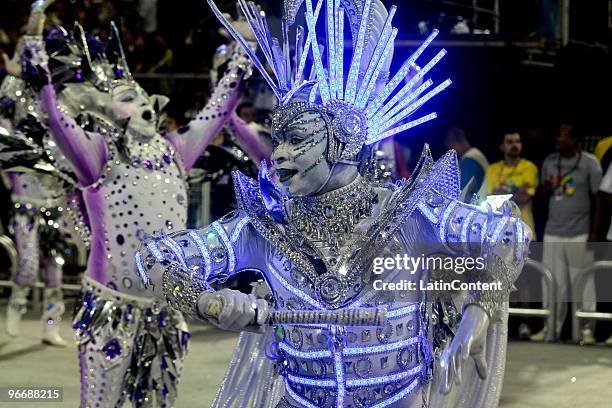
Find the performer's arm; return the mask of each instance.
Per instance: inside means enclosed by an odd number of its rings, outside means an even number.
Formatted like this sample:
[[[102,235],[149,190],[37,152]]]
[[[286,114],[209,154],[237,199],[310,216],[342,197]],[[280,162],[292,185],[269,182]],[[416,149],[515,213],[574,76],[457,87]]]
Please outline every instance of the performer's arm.
[[[500,287],[490,290],[470,290],[463,304],[461,321],[449,347],[445,349],[440,359],[440,392],[446,393],[450,392],[455,382],[462,384],[462,366],[471,355],[473,359],[479,376],[483,379],[487,377],[489,370],[487,362],[487,335],[490,324],[502,322],[504,317],[504,310],[509,298],[509,294],[523,266],[531,236],[531,230],[516,216],[510,214],[510,207],[505,204],[501,213],[481,209],[440,195],[440,197],[432,197],[425,203],[419,204],[419,210],[434,226],[439,239],[453,255],[483,259],[482,265],[464,272],[468,283],[476,283],[499,284]],[[458,274],[446,279],[457,279]],[[455,274],[455,270],[448,273]]]
[[[58,146],[71,164],[81,184],[87,186],[92,184],[99,179],[107,159],[107,146],[104,137],[97,133],[85,132],[60,106],[47,69],[47,57],[42,36],[25,36],[25,56],[28,60],[25,72],[27,84],[38,92],[41,111],[47,115],[47,122],[50,132]]]
[[[234,212],[228,222],[216,222],[203,229],[179,232],[169,235],[157,235],[144,240],[135,257],[137,272],[147,288],[153,292],[155,296],[168,302],[170,306],[193,318],[208,321],[226,330],[241,330],[250,325],[255,317],[254,304],[265,309],[265,302],[250,295],[227,289],[215,290],[220,287],[233,275],[245,268],[253,269],[259,267],[257,255],[265,252],[249,224],[249,218],[240,212]],[[209,315],[207,309],[208,301],[212,298],[219,298],[223,304],[223,310],[213,316]]]
[[[470,283],[499,284],[497,290],[476,290],[470,291],[463,305],[463,310],[472,305],[481,307],[494,323],[501,320],[501,312],[508,301],[509,294],[523,266],[531,237],[531,229],[521,221],[519,215],[510,213],[510,203],[505,204],[502,212],[495,212],[440,196],[444,201],[443,205],[433,207],[426,203],[419,204],[419,210],[435,225],[439,239],[453,255],[474,258],[474,267],[464,271],[465,279]]]
[[[185,169],[189,171],[209,144],[218,134],[229,119],[239,102],[240,98],[240,87],[246,68],[247,60],[241,55],[242,51],[239,47],[235,47],[234,55],[228,69],[223,77],[218,83],[206,106],[199,112],[196,118],[191,121],[185,126],[166,135],[181,156]]]
[[[236,112],[233,112],[228,123],[228,129],[235,137],[236,142],[247,154],[258,166],[264,160],[269,158],[271,154],[271,146],[267,146],[261,139],[259,135],[252,129],[238,116]]]
[[[48,58],[42,36],[46,19],[45,11],[55,0],[36,0],[31,7],[31,11],[26,28],[26,35],[23,39],[23,52],[21,56],[22,62],[26,64],[25,75],[25,80],[39,95],[39,101],[42,112],[47,114],[47,119],[50,132],[58,146],[71,164],[80,183],[85,186],[90,185],[99,179],[107,159],[107,147],[104,138],[100,134],[86,132],[68,115],[61,110],[55,92],[51,83],[47,65]]]

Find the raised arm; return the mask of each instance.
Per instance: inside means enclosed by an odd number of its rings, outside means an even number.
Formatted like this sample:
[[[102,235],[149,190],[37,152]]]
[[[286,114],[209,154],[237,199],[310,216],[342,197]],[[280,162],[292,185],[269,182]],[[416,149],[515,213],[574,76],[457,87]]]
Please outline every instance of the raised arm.
[[[243,49],[234,43],[231,59],[228,68],[223,77],[217,84],[209,102],[193,121],[184,127],[166,135],[183,159],[185,170],[189,171],[206,148],[217,135],[230,118],[240,99],[240,87],[242,80],[250,75],[251,63]],[[243,18],[231,22],[234,26],[254,48],[256,41],[254,35],[247,22]]]
[[[40,110],[47,115],[47,124],[52,135],[59,148],[71,164],[80,183],[84,186],[90,185],[99,179],[107,159],[107,145],[103,136],[97,133],[87,132],[81,128],[71,116],[61,107],[54,89],[51,83],[47,66],[47,58],[44,47],[44,43],[41,36],[25,36],[25,55],[27,59],[25,74],[25,81],[38,93]]]
[[[87,186],[95,182],[100,176],[107,157],[107,147],[104,139],[100,134],[86,132],[66,113],[61,110],[59,103],[51,82],[47,66],[48,59],[42,35],[46,18],[45,11],[55,0],[37,0],[32,5],[32,10],[26,28],[26,35],[23,39],[23,52],[21,56],[22,61],[26,66],[24,79],[39,95],[40,110],[47,115],[47,119],[50,132],[62,152],[70,162],[81,184]]]
[[[271,145],[266,144],[259,135],[240,118],[234,110],[231,115],[227,127],[227,129],[234,135],[237,145],[244,150],[247,154],[258,166],[264,160],[270,158],[271,152]]]
[[[243,51],[237,46],[228,69],[223,77],[218,83],[206,106],[199,112],[196,118],[191,121],[185,126],[166,135],[181,156],[185,168],[188,172],[209,144],[218,134],[229,119],[240,99],[240,87],[245,71],[248,67],[248,62],[242,55]]]

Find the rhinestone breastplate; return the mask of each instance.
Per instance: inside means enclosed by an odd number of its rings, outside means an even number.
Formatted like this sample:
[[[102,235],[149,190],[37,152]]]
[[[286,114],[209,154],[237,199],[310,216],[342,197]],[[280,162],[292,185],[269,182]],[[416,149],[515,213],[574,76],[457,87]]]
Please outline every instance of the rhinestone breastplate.
[[[338,254],[342,246],[349,241],[356,225],[361,221],[372,214],[373,205],[379,201],[373,187],[360,177],[346,186],[323,195],[312,197],[303,197],[291,200],[288,207],[289,217],[291,225],[312,243],[316,246],[323,246],[329,250],[330,255],[334,256]]]

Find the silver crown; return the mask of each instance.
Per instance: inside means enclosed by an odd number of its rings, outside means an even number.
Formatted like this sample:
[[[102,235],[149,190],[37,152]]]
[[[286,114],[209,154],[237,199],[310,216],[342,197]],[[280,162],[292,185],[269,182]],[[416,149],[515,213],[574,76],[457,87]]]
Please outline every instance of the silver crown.
[[[279,107],[274,115],[275,129],[279,129],[301,112],[311,110],[319,112],[332,123],[334,136],[341,143],[345,144],[342,158],[347,158],[360,151],[363,146],[373,144],[435,118],[436,112],[413,119],[413,115],[429,100],[451,84],[449,79],[428,91],[433,84],[431,80],[424,81],[424,77],[445,54],[443,49],[421,69],[415,63],[439,32],[434,31],[418,49],[404,63],[398,72],[390,78],[389,71],[398,30],[391,25],[396,11],[395,5],[388,11],[379,0],[318,0],[313,8],[313,0],[285,0],[280,39],[271,35],[264,13],[252,2],[238,0],[239,7],[254,33],[266,61],[261,61],[242,36],[223,15],[212,0],[207,0],[216,16],[250,57],[278,99]],[[345,25],[348,21],[353,47],[349,69],[345,73]],[[289,33],[300,11],[304,14],[307,28],[298,25]],[[272,75],[265,68],[265,63],[271,68]],[[316,29],[327,34],[319,36]],[[307,67],[311,74],[306,78]]]

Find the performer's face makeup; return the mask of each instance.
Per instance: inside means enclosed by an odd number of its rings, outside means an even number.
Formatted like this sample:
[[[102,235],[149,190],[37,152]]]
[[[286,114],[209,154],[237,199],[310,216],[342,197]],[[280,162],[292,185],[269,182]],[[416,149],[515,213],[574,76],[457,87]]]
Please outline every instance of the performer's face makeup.
[[[331,170],[326,158],[328,131],[327,126],[320,113],[312,112],[306,112],[299,115],[284,127],[282,131],[274,134],[272,138],[273,144],[272,160],[273,164],[272,168],[276,173],[288,196],[304,196],[313,194],[318,191],[329,176]]]
[[[148,96],[140,86],[124,85],[120,85],[113,89],[111,96],[114,106],[119,112],[120,117],[129,118],[128,125],[128,129],[134,129],[138,135],[153,136],[156,132],[156,126],[157,118],[154,109]]]

